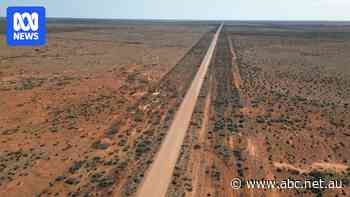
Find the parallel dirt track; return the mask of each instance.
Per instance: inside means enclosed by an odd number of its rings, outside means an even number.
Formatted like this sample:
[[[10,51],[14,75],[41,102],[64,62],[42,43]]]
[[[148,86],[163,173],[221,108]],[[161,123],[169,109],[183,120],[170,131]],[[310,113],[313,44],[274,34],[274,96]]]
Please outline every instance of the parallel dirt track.
[[[243,180],[285,180],[291,177],[295,180],[312,180],[317,179],[328,180],[332,178],[348,184],[350,177],[349,158],[343,154],[348,151],[344,142],[349,142],[349,126],[342,124],[342,120],[349,120],[349,116],[343,113],[348,112],[347,95],[346,91],[337,92],[344,97],[339,103],[327,104],[328,95],[332,97],[338,94],[311,95],[320,100],[313,100],[304,89],[302,85],[309,86],[319,86],[335,74],[325,73],[324,68],[315,69],[315,78],[308,78],[306,74],[313,74],[310,67],[302,64],[295,68],[294,63],[300,61],[293,57],[275,56],[276,50],[286,54],[295,49],[293,45],[279,37],[271,39],[264,38],[264,33],[253,42],[242,33],[242,39],[234,33],[238,28],[225,25],[218,42],[208,74],[207,82],[203,86],[201,92],[204,96],[199,99],[182,147],[170,185],[167,192],[167,197],[238,196],[297,196],[344,195],[349,192],[349,187],[345,185],[343,189],[293,189],[282,191],[275,189],[252,189],[244,188],[235,190],[230,187],[230,180],[237,177]],[[304,48],[311,47],[312,38],[297,38]],[[332,114],[337,121],[326,123],[327,114]],[[317,62],[319,58],[307,56],[304,61]],[[295,91],[293,83],[297,83],[300,91]],[[207,109],[208,94],[211,98],[209,106],[210,110]],[[204,132],[203,124],[206,124],[207,117],[210,117]],[[296,76],[295,72],[301,74],[300,79]],[[267,52],[265,48],[274,48]],[[338,74],[340,80],[346,80]],[[278,65],[270,68],[273,63]],[[321,83],[316,76],[321,77]],[[281,42],[285,48],[280,47]]]

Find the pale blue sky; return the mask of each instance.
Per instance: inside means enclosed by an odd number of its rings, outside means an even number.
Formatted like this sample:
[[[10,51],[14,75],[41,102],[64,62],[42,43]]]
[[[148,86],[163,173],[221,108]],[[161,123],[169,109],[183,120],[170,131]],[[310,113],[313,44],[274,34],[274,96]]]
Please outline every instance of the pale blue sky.
[[[64,17],[87,18],[103,18],[148,19],[190,19],[237,20],[346,20],[350,21],[350,0],[0,0],[0,16],[5,16],[6,7],[18,5],[43,5],[47,8],[47,17]]]

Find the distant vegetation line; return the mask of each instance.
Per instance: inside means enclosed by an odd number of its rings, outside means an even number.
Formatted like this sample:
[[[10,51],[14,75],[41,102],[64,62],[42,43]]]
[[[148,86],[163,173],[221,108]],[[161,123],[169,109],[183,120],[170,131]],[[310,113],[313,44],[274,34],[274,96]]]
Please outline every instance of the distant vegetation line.
[[[5,32],[6,28],[6,24],[4,18],[0,18],[0,34],[6,33]]]
[[[50,25],[60,24],[61,25],[78,25],[82,26],[87,25],[92,26],[97,25],[118,25],[123,24],[127,25],[150,24],[155,24],[170,25],[174,23],[186,25],[195,25],[193,24],[201,25],[205,24],[208,25],[212,24],[216,24],[220,21],[210,20],[179,20],[157,19],[108,19],[86,18],[56,18],[48,17],[46,22]],[[256,20],[226,20],[225,23],[227,25],[242,26],[242,27],[259,26],[269,28],[275,28],[298,27],[304,28],[307,27],[323,27],[327,26],[346,27],[350,27],[350,21],[290,21]],[[0,17],[0,34],[5,33],[6,29],[6,17]],[[335,37],[343,38],[344,36],[348,38],[349,34],[342,34],[338,32]],[[58,28],[54,27],[51,30],[56,32]],[[319,32],[317,36],[321,36]],[[241,32],[237,32],[238,34],[243,33]],[[50,28],[47,30],[50,31]],[[62,26],[58,27],[61,28]]]

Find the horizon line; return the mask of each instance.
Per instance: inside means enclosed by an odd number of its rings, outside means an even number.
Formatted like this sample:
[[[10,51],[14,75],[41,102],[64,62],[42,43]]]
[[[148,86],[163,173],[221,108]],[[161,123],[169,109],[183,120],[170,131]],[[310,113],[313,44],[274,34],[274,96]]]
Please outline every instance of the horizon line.
[[[212,22],[223,22],[227,21],[231,22],[350,22],[350,20],[330,20],[332,19],[327,20],[323,20],[319,19],[315,20],[305,19],[299,19],[295,20],[285,19],[278,20],[274,19],[185,19],[165,18],[101,18],[95,17],[97,18],[91,17],[72,17],[58,16],[60,17],[54,16],[49,16],[51,17],[46,17],[46,19],[67,19],[88,20],[114,20],[145,21],[196,21],[203,22],[207,21]],[[6,16],[0,16],[0,19],[6,19]]]

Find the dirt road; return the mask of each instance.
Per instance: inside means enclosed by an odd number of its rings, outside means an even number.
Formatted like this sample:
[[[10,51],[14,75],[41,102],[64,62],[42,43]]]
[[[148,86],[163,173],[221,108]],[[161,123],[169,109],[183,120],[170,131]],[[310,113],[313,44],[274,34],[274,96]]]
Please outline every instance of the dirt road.
[[[170,182],[177,159],[179,155],[182,143],[186,134],[197,99],[211,60],[220,33],[223,26],[223,24],[221,24],[216,33],[206,54],[194,79],[186,95],[177,112],[170,128],[156,156],[154,161],[146,175],[146,176],[138,191],[137,196],[141,197],[148,196],[156,197],[165,196],[168,186]]]

